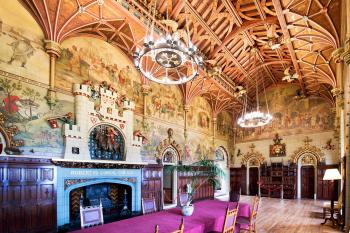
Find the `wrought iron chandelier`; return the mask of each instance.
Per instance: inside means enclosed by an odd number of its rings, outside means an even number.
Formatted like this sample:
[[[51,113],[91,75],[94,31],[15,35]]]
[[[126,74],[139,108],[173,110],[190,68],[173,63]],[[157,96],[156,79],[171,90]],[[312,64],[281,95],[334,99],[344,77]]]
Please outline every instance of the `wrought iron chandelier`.
[[[264,112],[260,111],[259,97],[258,94],[258,82],[256,78],[256,110],[254,111],[247,112],[248,99],[247,94],[245,96],[241,118],[240,116],[237,122],[237,123],[240,127],[247,128],[253,128],[267,125],[271,122],[273,117],[272,116],[269,112],[268,104],[266,96],[265,86],[263,80],[263,87],[267,112]]]
[[[155,18],[156,0],[153,10],[153,20],[146,35],[142,49],[137,49],[134,54],[134,63],[136,68],[147,78],[152,81],[162,84],[166,84],[168,85],[185,83],[193,79],[199,75],[199,70],[203,65],[203,59],[200,55],[195,45],[191,42],[187,19],[186,20],[187,30],[181,30],[177,31],[178,24],[174,21],[170,20],[163,20],[164,24],[171,27],[173,32],[159,38],[155,38],[153,35],[154,30]]]

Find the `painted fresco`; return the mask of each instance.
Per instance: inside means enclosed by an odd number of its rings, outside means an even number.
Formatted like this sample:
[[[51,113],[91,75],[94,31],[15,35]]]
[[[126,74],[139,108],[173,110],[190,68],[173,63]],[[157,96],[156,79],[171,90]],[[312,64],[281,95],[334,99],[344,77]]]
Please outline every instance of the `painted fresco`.
[[[114,88],[123,95],[125,95],[139,105],[142,104],[142,99],[140,79],[138,74],[131,61],[122,51],[103,41],[94,38],[86,37],[78,37],[68,39],[62,43],[62,50],[61,55],[57,62],[56,69],[56,87],[61,89],[70,91],[73,83],[81,83],[86,80],[90,80],[95,83],[99,83],[106,81],[113,84]]]
[[[228,112],[224,111],[225,112],[220,112],[217,117],[217,124],[216,128],[218,136],[227,136],[231,135],[233,131],[232,130],[233,126],[232,122],[232,118]]]
[[[24,155],[38,155],[54,157],[62,156],[63,152],[63,139],[61,135],[61,128],[51,129],[46,120],[48,117],[60,115],[69,112],[73,112],[74,106],[71,97],[58,94],[59,101],[54,109],[50,110],[44,98],[46,93],[46,89],[24,83],[14,80],[10,80],[0,76],[0,112],[5,115],[7,119],[6,123],[8,126],[15,125],[19,128],[20,132],[14,138],[24,140],[24,146],[19,148]]]
[[[49,58],[44,49],[43,44],[44,37],[42,31],[27,11],[16,1],[2,1],[0,11],[0,69],[7,72],[26,78],[47,84],[49,80]]]
[[[211,127],[211,108],[209,104],[204,98],[200,97],[196,97],[191,103],[190,108],[188,115],[188,123],[189,127],[196,129],[198,129],[204,131],[209,131]]]
[[[192,162],[203,159],[214,159],[214,150],[212,146],[213,145],[212,141],[212,137],[211,135],[201,134],[193,132],[189,132],[188,135],[188,144],[186,148],[185,153],[187,153],[187,158]]]
[[[141,130],[148,140],[148,143],[142,147],[141,152],[142,160],[146,162],[156,162],[156,157],[157,151],[156,149],[160,143],[162,141],[168,137],[167,129],[172,128],[174,133],[172,138],[180,145],[184,145],[183,128],[174,127],[173,125],[160,123],[156,121],[151,120],[147,120],[145,124],[143,125],[141,117],[135,117],[134,124],[135,126],[134,130]]]
[[[287,86],[283,85],[275,88],[271,88],[267,90],[267,101],[270,109],[270,113],[273,114],[273,119],[272,123],[264,127],[252,129],[246,129],[238,128],[237,133],[237,141],[239,142],[249,140],[255,140],[267,138],[273,138],[276,133],[283,136],[290,135],[321,132],[322,131],[333,130],[334,126],[334,114],[331,110],[332,106],[320,97],[312,97],[301,99],[294,98],[299,86]],[[266,106],[264,102],[261,106]],[[265,98],[261,97],[262,101]]]
[[[151,83],[151,91],[146,101],[146,111],[147,115],[163,120],[173,122],[179,124],[183,124],[184,118],[184,113],[182,101],[182,96],[179,89],[175,85],[170,86],[162,85]]]

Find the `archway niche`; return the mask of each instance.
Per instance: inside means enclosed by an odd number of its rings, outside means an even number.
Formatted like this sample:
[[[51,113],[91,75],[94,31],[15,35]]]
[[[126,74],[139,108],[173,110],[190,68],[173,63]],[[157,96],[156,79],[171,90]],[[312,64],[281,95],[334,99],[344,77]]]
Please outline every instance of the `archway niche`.
[[[162,192],[163,200],[163,208],[166,209],[172,208],[177,205],[178,193],[177,194],[178,188],[178,178],[177,180],[178,175],[176,170],[170,168],[176,165],[181,161],[182,155],[182,150],[180,146],[173,138],[173,129],[169,128],[167,131],[168,137],[162,141],[160,143],[157,148],[157,153],[156,155],[158,163],[163,166]]]
[[[299,147],[293,154],[290,160],[297,165],[297,198],[301,198],[303,197],[308,198],[312,198],[316,199],[317,189],[317,167],[319,164],[324,162],[325,158],[324,154],[321,149],[317,147],[309,144],[312,140],[307,137],[304,141],[304,146]],[[314,190],[305,190],[308,187],[312,189],[312,185]],[[308,195],[309,192],[313,192],[313,195]],[[303,188],[304,185],[304,189]]]
[[[246,172],[246,192],[248,195],[252,195],[249,193],[253,190],[255,190],[254,195],[256,194],[260,195],[260,166],[264,163],[265,159],[265,157],[260,152],[255,150],[255,146],[253,143],[250,147],[249,145],[250,150],[243,156],[241,164],[247,169]]]
[[[224,174],[220,179],[220,185],[216,187],[215,186],[215,191],[214,196],[218,198],[224,198],[228,197],[229,193],[229,170],[228,153],[224,146],[219,146],[215,151],[215,163],[223,170]]]

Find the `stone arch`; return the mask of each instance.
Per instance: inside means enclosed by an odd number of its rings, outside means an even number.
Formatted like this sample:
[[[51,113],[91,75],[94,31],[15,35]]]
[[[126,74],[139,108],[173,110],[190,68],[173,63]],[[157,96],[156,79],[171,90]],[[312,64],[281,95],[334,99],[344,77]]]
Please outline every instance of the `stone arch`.
[[[265,159],[265,157],[259,152],[255,150],[255,146],[253,143],[250,147],[250,151],[249,151],[245,154],[244,155],[242,159],[241,164],[247,167],[248,167],[250,161],[253,159],[259,163],[258,165],[260,165],[264,163]]]
[[[298,149],[294,151],[293,155],[291,157],[291,162],[297,164],[300,157],[306,155],[306,154],[310,154],[314,156],[317,161],[315,162],[320,163],[325,161],[325,156],[321,149],[315,146],[309,144],[312,140],[307,137],[306,138],[304,141],[304,146],[299,147]]]
[[[183,151],[181,147],[173,138],[173,130],[174,129],[170,128],[167,130],[168,136],[169,137],[160,142],[156,149],[156,156],[157,160],[162,161],[164,154],[167,150],[172,149],[176,152],[177,156],[178,156],[177,161],[182,161],[183,153]]]

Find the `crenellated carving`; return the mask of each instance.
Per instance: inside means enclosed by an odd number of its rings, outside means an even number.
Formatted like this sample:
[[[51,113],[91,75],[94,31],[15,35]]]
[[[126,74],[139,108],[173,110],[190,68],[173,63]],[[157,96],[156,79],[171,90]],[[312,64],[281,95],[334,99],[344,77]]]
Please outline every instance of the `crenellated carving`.
[[[241,164],[246,166],[251,164],[251,162],[251,161],[255,161],[253,162],[254,166],[258,166],[259,164],[263,164],[264,160],[265,162],[265,157],[259,152],[255,150],[255,145],[253,143],[249,146],[250,150],[243,156]]]
[[[315,146],[309,144],[312,142],[312,138],[311,140],[308,136],[303,140],[304,142],[304,146],[299,147],[293,154],[291,158],[291,160],[293,163],[297,163],[300,157],[306,154],[310,154],[314,156],[316,158],[317,162],[317,163],[324,162],[325,160],[325,156],[321,149]],[[304,162],[305,162],[309,159],[305,157]]]

